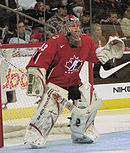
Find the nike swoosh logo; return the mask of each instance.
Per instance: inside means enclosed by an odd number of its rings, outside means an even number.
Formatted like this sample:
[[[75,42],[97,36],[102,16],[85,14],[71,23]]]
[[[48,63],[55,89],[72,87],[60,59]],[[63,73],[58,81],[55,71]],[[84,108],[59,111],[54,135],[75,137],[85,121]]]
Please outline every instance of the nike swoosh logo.
[[[115,67],[109,70],[104,70],[103,66],[100,67],[100,69],[99,73],[101,78],[106,78],[110,76],[122,68],[129,64],[130,64],[130,60],[129,62],[127,62],[118,66]]]
[[[60,48],[63,48],[64,46],[65,45],[61,45]]]

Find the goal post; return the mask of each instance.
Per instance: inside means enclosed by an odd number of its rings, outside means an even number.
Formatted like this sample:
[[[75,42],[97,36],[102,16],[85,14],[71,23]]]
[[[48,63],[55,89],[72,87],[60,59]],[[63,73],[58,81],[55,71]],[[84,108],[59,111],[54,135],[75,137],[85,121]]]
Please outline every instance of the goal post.
[[[3,137],[5,139],[9,137],[16,137],[21,133],[19,132],[23,131],[22,133],[24,134],[25,129],[31,118],[34,112],[37,108],[37,103],[36,105],[37,98],[32,96],[27,96],[26,93],[27,80],[26,71],[26,66],[34,52],[38,49],[37,48],[41,47],[42,43],[39,43],[35,44],[4,44],[0,46],[0,68],[1,84],[0,101],[3,105],[0,104],[0,147],[2,147],[4,143]],[[85,62],[81,71],[80,76],[83,82],[87,81],[86,80],[92,84],[93,84],[93,67],[92,63]],[[66,110],[65,108],[63,112],[61,115],[58,119],[56,123],[54,131],[51,133],[55,133],[62,131],[58,129],[57,128],[61,127],[69,129],[67,125],[69,124],[68,118],[70,115],[70,111]],[[63,131],[67,133],[67,131],[63,130]],[[3,117],[3,122],[2,119],[2,115]]]
[[[2,106],[1,108],[2,104],[1,93],[1,77],[0,79],[0,147],[1,149],[4,145],[3,134],[3,127],[2,114]]]

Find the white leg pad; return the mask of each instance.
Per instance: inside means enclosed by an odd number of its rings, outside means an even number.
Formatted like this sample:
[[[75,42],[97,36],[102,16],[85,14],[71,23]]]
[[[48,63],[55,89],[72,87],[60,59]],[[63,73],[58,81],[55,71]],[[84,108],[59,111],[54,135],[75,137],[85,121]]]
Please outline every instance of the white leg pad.
[[[96,131],[95,127],[93,123],[91,123],[89,127],[84,131],[86,132],[84,132],[86,136],[90,138],[90,140],[94,142],[99,138],[99,134],[97,130]]]
[[[89,114],[82,116],[75,115],[73,112],[71,117],[70,124],[70,129],[72,133],[71,138],[72,136],[72,141],[75,143],[93,143],[96,139],[98,136],[97,132],[96,131],[92,125],[93,120],[94,121],[97,111],[97,109],[95,110]],[[92,98],[90,96],[90,91],[92,91],[91,89],[91,85],[86,83],[87,84],[85,84],[79,88],[79,89],[81,93],[81,100],[74,102],[76,106],[82,110],[83,109],[87,107],[92,103],[95,103],[97,99],[97,95],[96,95],[95,91],[93,91]],[[94,134],[89,134],[92,133]]]
[[[47,86],[47,88],[38,108],[34,114],[30,122],[30,123],[27,128],[24,141],[25,141],[25,143],[37,146],[42,146],[45,144],[47,137],[49,134],[54,125],[57,120],[57,119],[62,112],[64,108],[64,104],[63,106],[64,101],[66,101],[68,96],[68,92],[65,90],[51,83],[50,82]]]
[[[24,143],[27,144],[31,145],[33,147],[31,148],[35,148],[42,147],[46,142],[46,138],[40,135],[41,134],[36,131],[34,133],[32,130],[28,130],[27,128],[26,133],[24,140]],[[42,145],[41,143],[42,141]]]
[[[73,142],[76,143],[93,143],[95,140],[90,137],[89,137],[87,130],[89,126],[90,126],[94,119],[96,115],[97,111],[97,110],[92,113],[92,114],[80,117],[72,113],[72,114],[70,122],[70,129],[72,133],[71,137]]]

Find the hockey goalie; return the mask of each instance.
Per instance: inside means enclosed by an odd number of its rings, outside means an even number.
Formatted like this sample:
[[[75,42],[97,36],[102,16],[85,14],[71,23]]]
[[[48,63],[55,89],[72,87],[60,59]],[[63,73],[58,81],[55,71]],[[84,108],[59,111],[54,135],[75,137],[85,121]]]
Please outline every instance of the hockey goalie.
[[[81,33],[80,27],[80,23],[79,19],[72,15],[66,17],[64,23],[62,32],[54,35],[39,48],[34,54],[29,62],[27,66],[28,79],[27,94],[29,96],[36,96],[41,98],[38,104],[38,107],[31,120],[27,127],[24,142],[34,147],[42,147],[46,142],[47,138],[55,123],[65,107],[71,110],[72,114],[70,120],[70,126],[72,142],[75,143],[93,143],[99,136],[97,131],[93,123],[98,109],[102,104],[102,100],[98,97],[92,85],[86,82],[82,84],[79,74],[83,65],[85,61],[96,63],[100,60],[104,64],[109,60],[122,57],[125,47],[123,41],[116,37],[111,37],[108,42],[104,47],[98,47],[94,45],[94,41],[87,35]]]

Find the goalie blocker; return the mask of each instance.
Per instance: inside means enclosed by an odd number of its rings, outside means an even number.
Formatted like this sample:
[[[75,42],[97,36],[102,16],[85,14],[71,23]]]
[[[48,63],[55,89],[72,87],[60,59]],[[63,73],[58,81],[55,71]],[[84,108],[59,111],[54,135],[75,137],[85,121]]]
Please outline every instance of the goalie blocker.
[[[26,132],[24,142],[33,146],[31,147],[42,147],[46,142],[46,140],[51,130],[55,124],[55,123],[65,107],[69,108],[73,113],[71,114],[76,114],[76,117],[80,118],[78,117],[84,118],[84,114],[85,116],[85,118],[89,116],[90,118],[90,114],[93,114],[91,111],[93,111],[95,112],[98,108],[102,103],[102,101],[97,98],[95,103],[93,99],[93,105],[90,105],[85,101],[83,102],[83,106],[85,102],[86,103],[84,109],[81,109],[81,107],[74,106],[69,100],[68,102],[68,91],[58,86],[51,83],[48,83],[43,97],[42,97],[37,110],[34,114],[26,130]],[[89,119],[89,123],[86,127],[86,123],[82,126],[84,127],[85,125],[86,134],[87,132],[90,134],[87,129],[90,131],[94,129],[93,125],[91,124],[95,116],[95,113],[94,114],[94,115],[91,119],[91,122]],[[94,138],[92,141],[94,141],[96,137],[97,139],[97,134],[95,135],[93,130],[92,134]],[[71,117],[75,120],[71,120],[70,125],[71,123],[73,124],[77,118],[73,117]],[[80,130],[81,134],[83,132],[81,128],[79,128],[78,133]],[[90,88],[87,86],[88,90],[89,93],[90,89]],[[82,88],[87,85],[82,85]],[[71,129],[73,135],[73,133],[76,133],[72,130]],[[81,105],[81,101],[80,103],[77,105]],[[98,103],[98,105],[94,105],[96,103]],[[90,139],[92,139],[91,137],[89,140],[90,143]],[[90,98],[89,96],[88,99]],[[72,125],[71,128],[72,129]]]
[[[45,89],[46,79],[45,80],[46,76],[46,70],[43,68],[34,67],[30,67],[29,69],[28,67],[27,74],[28,72],[27,81],[28,82],[27,89],[27,95],[30,96],[35,96],[42,97]]]

